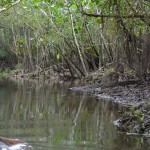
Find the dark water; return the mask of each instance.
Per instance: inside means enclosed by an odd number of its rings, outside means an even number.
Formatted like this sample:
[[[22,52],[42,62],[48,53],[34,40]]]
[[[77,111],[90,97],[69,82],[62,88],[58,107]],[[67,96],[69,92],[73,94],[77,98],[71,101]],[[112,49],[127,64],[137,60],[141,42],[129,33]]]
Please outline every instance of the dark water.
[[[126,134],[119,132],[115,126],[113,125],[113,121],[118,118],[118,111],[123,108],[117,104],[113,103],[93,97],[85,93],[77,92],[69,90],[68,89],[76,84],[70,82],[64,83],[43,83],[24,81],[15,81],[17,82],[6,80],[8,81],[1,81],[0,84],[0,136],[11,138],[17,138],[23,140],[33,147],[28,147],[25,149],[41,150],[39,149],[46,150],[103,150],[148,150],[150,146],[148,139],[127,136]]]

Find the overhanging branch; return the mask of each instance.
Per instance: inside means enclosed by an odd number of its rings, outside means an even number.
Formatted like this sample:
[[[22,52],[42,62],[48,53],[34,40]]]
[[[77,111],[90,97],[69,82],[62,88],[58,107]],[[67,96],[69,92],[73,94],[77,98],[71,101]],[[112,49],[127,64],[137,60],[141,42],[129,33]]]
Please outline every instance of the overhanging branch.
[[[122,16],[124,15],[117,15],[119,14],[114,15],[110,15],[98,14],[93,14],[82,11],[82,14],[85,15],[92,17],[100,17],[113,18],[122,18],[126,19],[133,18],[141,18],[139,19],[143,18],[142,19],[146,18],[150,18],[150,16],[144,15],[134,14],[126,15]]]
[[[17,0],[17,1],[11,4],[7,7],[4,7],[0,9],[0,13],[7,10],[13,6],[18,4],[21,0]]]

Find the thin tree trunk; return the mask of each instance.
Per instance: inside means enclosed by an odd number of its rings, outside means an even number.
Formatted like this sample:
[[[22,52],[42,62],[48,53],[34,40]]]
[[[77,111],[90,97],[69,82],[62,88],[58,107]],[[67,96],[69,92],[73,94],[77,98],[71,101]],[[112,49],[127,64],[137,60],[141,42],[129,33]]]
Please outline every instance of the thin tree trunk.
[[[17,45],[15,32],[13,26],[11,28],[13,36],[14,45],[15,49],[15,54],[17,51]]]
[[[79,55],[81,62],[85,75],[86,77],[88,74],[83,58],[79,47],[79,46],[76,36],[74,29],[73,18],[72,14],[70,14],[71,22],[73,35],[75,42]]]

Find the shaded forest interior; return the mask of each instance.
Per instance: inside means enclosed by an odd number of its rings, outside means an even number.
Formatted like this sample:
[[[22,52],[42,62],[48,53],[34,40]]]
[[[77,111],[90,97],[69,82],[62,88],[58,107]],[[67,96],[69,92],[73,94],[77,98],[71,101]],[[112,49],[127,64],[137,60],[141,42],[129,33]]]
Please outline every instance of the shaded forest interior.
[[[126,68],[126,71],[132,70],[136,76],[143,80],[149,80],[150,66],[150,32],[149,34],[150,26],[150,2],[143,0],[129,0],[125,1],[121,0],[105,0],[99,1],[95,0],[85,1],[87,0],[80,1],[76,0],[72,2],[60,0],[52,1],[33,1],[30,2],[26,1],[7,2],[3,1],[0,2],[0,16],[1,20],[0,25],[0,65],[1,71],[8,69],[21,69],[23,73],[39,71],[44,72],[50,68],[59,73],[60,74],[65,74],[71,77],[80,78],[89,76],[90,73],[110,66],[115,68],[114,71],[120,74],[123,74],[125,70],[117,66],[122,66],[122,68]],[[48,75],[52,74],[49,70]],[[115,78],[119,78],[117,74]]]

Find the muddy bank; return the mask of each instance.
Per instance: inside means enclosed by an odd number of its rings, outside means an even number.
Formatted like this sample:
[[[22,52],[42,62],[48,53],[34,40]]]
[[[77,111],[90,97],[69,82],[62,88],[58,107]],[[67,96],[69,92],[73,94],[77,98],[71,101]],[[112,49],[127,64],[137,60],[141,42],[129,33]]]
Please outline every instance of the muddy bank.
[[[107,100],[110,100],[114,102],[120,103],[128,107],[127,111],[120,114],[120,118],[116,121],[113,123],[117,126],[118,126],[120,130],[129,134],[130,135],[143,135],[147,137],[150,137],[150,84],[148,83],[146,84],[142,83],[132,84],[124,86],[118,86],[106,88],[104,88],[103,88],[100,83],[92,84],[79,87],[74,87],[70,89],[89,93],[90,94],[97,96],[100,98]]]
[[[125,86],[119,86],[108,88],[103,88],[99,85],[101,84],[96,83],[96,84],[82,86],[80,87],[74,87],[70,89],[73,90],[74,90],[86,92],[90,94],[93,94],[101,98],[102,98],[116,102],[129,105],[133,105],[146,104],[150,103],[150,85],[146,85],[142,84],[141,85],[133,84]]]

